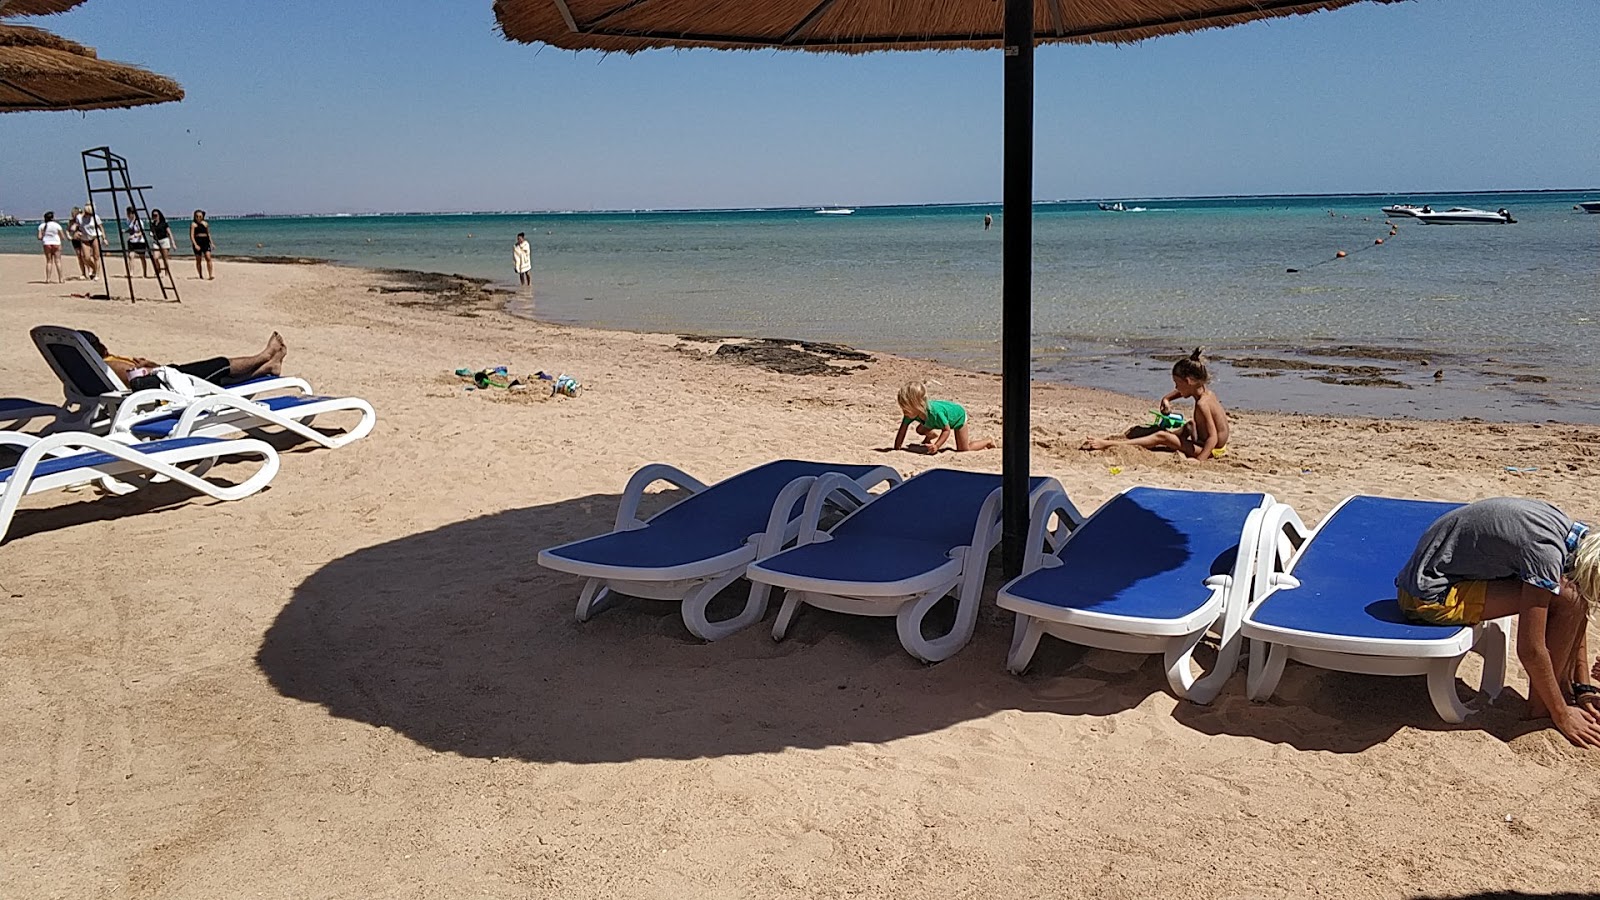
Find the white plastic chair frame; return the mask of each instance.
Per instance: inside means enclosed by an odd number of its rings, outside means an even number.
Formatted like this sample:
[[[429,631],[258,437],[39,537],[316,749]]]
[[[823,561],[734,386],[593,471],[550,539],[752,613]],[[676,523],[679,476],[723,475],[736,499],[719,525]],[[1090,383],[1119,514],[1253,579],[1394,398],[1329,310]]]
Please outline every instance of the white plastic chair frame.
[[[116,493],[125,493],[139,482],[174,481],[202,494],[221,500],[238,500],[260,491],[274,478],[280,463],[278,454],[268,443],[255,439],[216,440],[192,446],[167,449],[154,453],[142,451],[139,445],[81,432],[68,432],[40,437],[14,433],[0,433],[0,443],[23,449],[10,477],[0,485],[0,540],[5,535],[23,496],[98,479],[110,480],[123,488]],[[259,457],[262,466],[235,486],[223,484],[201,477],[216,461],[227,456]],[[97,452],[114,456],[114,460],[35,477],[35,471],[46,458],[65,458]]]
[[[1251,598],[1262,523],[1274,500],[1267,494],[1261,507],[1250,512],[1241,531],[1239,550],[1232,573],[1209,576],[1202,585],[1212,593],[1206,602],[1183,619],[1150,619],[1102,615],[1090,610],[1065,610],[1008,596],[1006,607],[1017,614],[1007,663],[1008,671],[1020,675],[1027,670],[1042,636],[1047,634],[1075,644],[1126,653],[1162,654],[1167,683],[1177,697],[1202,705],[1210,704],[1237,669],[1243,644],[1239,628]],[[1041,568],[1062,566],[1058,555],[1085,520],[1064,493],[1054,492],[1040,499],[1031,519],[1028,547],[1021,578]],[[1207,634],[1215,632],[1219,641],[1218,658],[1209,673],[1196,677],[1192,655]],[[1048,528],[1052,517],[1058,523],[1054,529]]]
[[[375,409],[366,401],[355,397],[331,397],[296,405],[292,416],[164,366],[157,373],[169,387],[143,390],[129,395],[120,405],[111,419],[110,433],[129,433],[140,422],[175,414],[180,416],[169,436],[214,436],[275,426],[327,448],[338,448],[366,436],[373,429],[376,419]],[[338,412],[358,412],[361,418],[352,429],[335,435],[326,434],[310,426],[317,416]]]
[[[714,621],[708,617],[708,604],[725,588],[744,576],[748,563],[772,555],[793,542],[800,529],[800,518],[789,519],[786,512],[809,493],[816,476],[800,476],[786,485],[776,498],[764,531],[751,536],[742,547],[720,556],[666,569],[631,570],[599,565],[585,566],[563,561],[562,570],[588,575],[578,599],[575,616],[580,623],[610,606],[616,593],[643,598],[679,602],[682,620],[692,635],[709,642],[726,638],[764,618],[771,586],[752,583],[743,607],[734,616]],[[631,477],[624,490],[612,532],[638,530],[649,522],[638,517],[638,508],[646,489],[659,480],[696,495],[709,486],[672,465],[659,463],[644,466]],[[899,475],[891,467],[880,466],[861,478],[868,488],[882,482],[899,483]],[[855,485],[849,475],[837,475]]]
[[[1321,668],[1352,673],[1397,676],[1426,675],[1431,702],[1441,719],[1454,725],[1463,722],[1474,710],[1460,701],[1455,686],[1457,671],[1468,653],[1477,650],[1485,659],[1481,687],[1491,703],[1503,689],[1512,633],[1508,617],[1462,628],[1449,639],[1393,642],[1288,630],[1254,623],[1247,619],[1240,630],[1250,641],[1247,689],[1249,699],[1263,701],[1272,697],[1288,661],[1293,660]],[[1290,506],[1278,502],[1266,515],[1256,575],[1257,595],[1251,610],[1279,591],[1297,589],[1301,584],[1291,572],[1320,527],[1308,528]],[[1349,497],[1321,521],[1330,522]]]
[[[785,596],[771,633],[775,641],[782,641],[802,605],[849,614],[895,618],[897,635],[903,648],[920,662],[935,663],[948,658],[964,647],[973,637],[988,559],[1001,537],[1001,488],[994,489],[981,506],[969,543],[952,549],[948,555],[954,565],[947,564],[923,574],[891,584],[864,582],[829,581],[827,590],[810,590],[797,586],[785,586]],[[874,498],[848,478],[832,473],[819,477],[810,492],[795,546],[831,541],[833,536],[819,528],[824,503],[863,505]],[[921,629],[928,612],[952,590],[958,588],[956,617],[948,633],[931,639],[924,636]],[[1048,479],[1033,494],[1035,503],[1053,486],[1056,491],[1065,493],[1054,479]]]

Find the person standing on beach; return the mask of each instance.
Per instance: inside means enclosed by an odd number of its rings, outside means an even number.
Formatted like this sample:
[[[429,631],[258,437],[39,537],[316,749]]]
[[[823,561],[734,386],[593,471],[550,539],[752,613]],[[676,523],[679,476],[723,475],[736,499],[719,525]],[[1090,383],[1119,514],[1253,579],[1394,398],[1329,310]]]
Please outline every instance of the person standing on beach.
[[[518,233],[513,251],[514,268],[519,278],[519,283],[523,286],[531,286],[531,247],[525,236],[525,233]]]
[[[42,243],[45,260],[45,284],[50,283],[50,274],[53,268],[58,283],[64,281],[60,263],[64,233],[62,227],[55,220],[54,211],[46,211],[38,231],[38,238]]]
[[[67,234],[75,253],[80,271],[80,278],[85,280],[89,278],[89,271],[83,244],[83,234],[79,219],[83,210],[74,206],[66,224]]]
[[[161,210],[159,208],[151,210],[151,236],[153,240],[152,255],[156,262],[158,273],[165,270],[170,278],[170,252],[173,247],[170,225]]]
[[[88,278],[98,277],[100,264],[100,248],[103,231],[103,223],[95,214],[92,202],[86,204],[77,219],[85,259],[88,265]]]
[[[125,210],[128,239],[128,249],[141,260],[141,277],[149,278],[148,258],[149,254],[149,244],[148,237],[135,207],[130,206]],[[124,263],[128,264],[125,256]]]
[[[1547,502],[1503,497],[1476,501],[1448,512],[1427,529],[1395,582],[1400,608],[1408,619],[1429,624],[1467,626],[1507,616],[1517,616],[1517,654],[1530,680],[1528,718],[1551,718],[1557,730],[1575,746],[1600,749],[1600,692],[1589,682],[1596,672],[1587,669],[1587,611],[1600,594],[1600,537]]]
[[[213,253],[213,244],[205,212],[197,208],[193,214],[189,234],[195,258],[197,277],[214,279],[212,251]]]

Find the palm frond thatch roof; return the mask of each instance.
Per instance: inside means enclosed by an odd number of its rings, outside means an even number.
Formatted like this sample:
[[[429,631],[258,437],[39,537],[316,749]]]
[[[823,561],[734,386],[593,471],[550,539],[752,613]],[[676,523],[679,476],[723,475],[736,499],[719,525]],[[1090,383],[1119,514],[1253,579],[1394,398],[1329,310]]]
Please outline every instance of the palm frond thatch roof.
[[[35,16],[50,15],[65,12],[85,2],[85,0],[0,0],[0,18],[22,16]]]
[[[856,53],[884,50],[994,49],[1001,46],[1004,6],[1000,0],[494,0],[499,29],[509,40],[574,49],[631,52],[657,48],[787,49]],[[1034,0],[1036,43],[1125,43],[1173,33],[1225,27],[1265,18],[1307,14],[1363,2],[1394,3],[1402,0]]]
[[[81,110],[128,107],[181,100],[185,92],[175,81],[136,66],[99,59],[94,50],[40,29],[0,23],[0,112],[47,110]]]

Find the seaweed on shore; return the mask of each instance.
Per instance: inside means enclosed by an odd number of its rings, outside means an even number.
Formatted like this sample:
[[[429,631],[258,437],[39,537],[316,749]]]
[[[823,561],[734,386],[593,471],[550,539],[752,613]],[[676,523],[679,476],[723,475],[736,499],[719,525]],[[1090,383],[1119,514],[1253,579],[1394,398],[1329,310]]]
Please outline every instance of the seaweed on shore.
[[[379,285],[369,288],[370,292],[382,294],[421,294],[420,299],[394,301],[397,305],[410,308],[428,308],[451,312],[461,317],[475,317],[479,310],[498,308],[502,302],[501,298],[513,293],[504,289],[488,287],[490,280],[457,274],[449,274],[403,269],[386,269],[379,272],[396,283]]]
[[[747,341],[721,344],[711,356],[722,361],[757,366],[780,374],[803,375],[843,375],[866,368],[865,364],[874,360],[870,354],[839,344],[770,338],[761,338]],[[853,366],[838,366],[830,364],[831,359],[858,362]],[[685,340],[704,340],[687,335],[681,337]]]

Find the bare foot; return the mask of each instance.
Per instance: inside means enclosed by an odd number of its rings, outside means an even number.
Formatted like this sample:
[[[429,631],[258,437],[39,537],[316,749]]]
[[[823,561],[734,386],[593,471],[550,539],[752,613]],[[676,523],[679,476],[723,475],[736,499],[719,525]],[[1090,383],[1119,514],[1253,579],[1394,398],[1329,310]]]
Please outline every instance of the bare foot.
[[[269,336],[268,348],[269,352],[275,351],[286,353],[286,343],[279,332],[275,331]]]
[[[1112,446],[1112,442],[1104,439],[1088,438],[1080,445],[1080,450],[1089,451],[1099,451],[1108,449]]]

